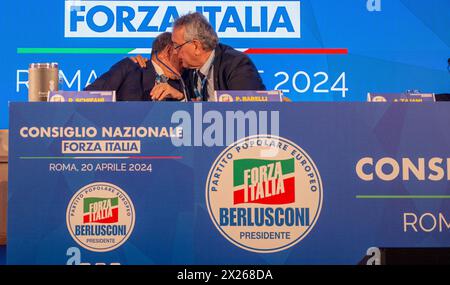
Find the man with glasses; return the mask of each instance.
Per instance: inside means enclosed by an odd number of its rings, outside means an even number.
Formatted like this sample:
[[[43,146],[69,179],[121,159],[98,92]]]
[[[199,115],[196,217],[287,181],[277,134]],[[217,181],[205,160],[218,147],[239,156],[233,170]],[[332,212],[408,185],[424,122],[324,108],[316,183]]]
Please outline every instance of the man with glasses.
[[[92,84],[89,85],[84,89],[89,91],[116,90],[116,101],[178,101],[185,100],[185,87],[180,75],[182,69],[180,60],[174,52],[171,37],[171,33],[165,32],[155,38],[152,48],[151,64],[148,64],[143,68],[136,64],[136,58],[125,58],[117,63],[107,72],[95,80]]]
[[[205,17],[201,14],[196,12],[185,15],[177,19],[174,23],[172,35],[172,41],[174,52],[182,62],[183,66],[188,69],[183,76],[185,80],[188,96],[191,100],[214,101],[214,90],[265,90],[265,87],[259,74],[255,66],[247,55],[228,46],[220,44],[216,33]]]

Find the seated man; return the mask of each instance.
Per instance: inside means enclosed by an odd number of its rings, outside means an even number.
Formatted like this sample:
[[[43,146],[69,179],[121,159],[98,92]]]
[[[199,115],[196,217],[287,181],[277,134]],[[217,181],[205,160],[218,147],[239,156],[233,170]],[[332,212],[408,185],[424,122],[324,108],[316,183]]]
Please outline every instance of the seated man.
[[[173,48],[171,38],[171,33],[165,32],[155,38],[152,47],[151,64],[147,64],[145,68],[141,68],[129,58],[125,58],[114,65],[106,72],[85,88],[86,91],[116,90],[116,101],[148,101],[152,100],[157,101],[167,100],[174,101],[179,101],[185,98],[184,84],[180,77],[181,63],[176,54],[173,53]]]
[[[187,100],[198,101],[215,101],[214,94],[215,90],[267,90],[258,72],[257,68],[247,55],[224,44],[220,44],[216,33],[211,25],[203,15],[197,12],[182,16],[174,22],[172,37],[173,51],[178,57],[186,69],[183,71],[183,78],[186,85]],[[147,60],[139,55],[131,59],[144,68],[146,65]]]
[[[214,94],[214,90],[264,90],[266,89],[256,67],[247,55],[228,46],[220,43],[216,33],[211,25],[203,15],[197,12],[182,16],[175,21],[173,26],[172,39],[175,52],[182,62],[183,66],[188,69],[184,74],[188,96],[194,100],[215,101]]]

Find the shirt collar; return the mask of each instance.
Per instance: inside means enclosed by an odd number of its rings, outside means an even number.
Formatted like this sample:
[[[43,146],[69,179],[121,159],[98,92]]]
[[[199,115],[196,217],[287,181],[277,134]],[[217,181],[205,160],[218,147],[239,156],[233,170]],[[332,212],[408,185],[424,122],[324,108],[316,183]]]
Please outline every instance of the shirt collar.
[[[208,74],[209,72],[214,59],[215,54],[215,50],[212,50],[212,51],[209,57],[203,66],[199,70],[203,75],[208,76]]]
[[[152,60],[152,63],[156,73],[161,76],[162,75],[164,75],[164,71],[163,70],[156,62]]]

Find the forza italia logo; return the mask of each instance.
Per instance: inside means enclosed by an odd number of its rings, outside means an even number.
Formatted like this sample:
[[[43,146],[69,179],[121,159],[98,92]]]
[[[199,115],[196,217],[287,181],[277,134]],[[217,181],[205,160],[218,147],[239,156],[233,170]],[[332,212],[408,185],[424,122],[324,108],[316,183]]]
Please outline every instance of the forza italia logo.
[[[74,240],[81,246],[88,250],[98,252],[105,252],[113,250],[125,243],[130,236],[133,230],[135,222],[135,212],[133,204],[126,192],[114,184],[102,182],[88,184],[75,193],[68,205],[66,215],[66,221],[69,232]]]
[[[249,251],[261,253],[271,253],[285,250],[297,244],[310,233],[317,221],[321,210],[323,198],[323,190],[321,178],[316,166],[307,153],[296,144],[284,138],[266,135],[261,135],[245,138],[231,145],[220,154],[210,169],[206,185],[206,200],[210,216],[215,226],[224,237],[238,247]]]

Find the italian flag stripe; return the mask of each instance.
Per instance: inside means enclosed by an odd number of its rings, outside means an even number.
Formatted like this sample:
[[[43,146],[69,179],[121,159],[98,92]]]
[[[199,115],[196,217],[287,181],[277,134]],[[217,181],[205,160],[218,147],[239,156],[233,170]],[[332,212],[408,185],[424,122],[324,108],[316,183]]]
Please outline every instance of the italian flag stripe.
[[[109,48],[87,47],[74,47],[70,48],[54,47],[21,47],[16,50],[17,54],[122,54],[135,55],[139,54],[146,55],[151,55],[151,48]],[[252,55],[256,54],[269,55],[284,55],[288,54],[293,55],[348,55],[348,48],[237,48],[235,49],[247,54]]]
[[[245,189],[241,189],[234,192],[234,205],[246,203],[253,203],[271,205],[287,204],[295,202],[295,177],[291,177],[283,180],[284,188],[286,192],[280,195],[271,196],[249,202],[245,202],[244,193]],[[268,192],[270,193],[272,190],[272,183],[268,183]],[[266,190],[266,186],[264,183],[263,186],[264,190]]]
[[[114,223],[118,222],[118,207],[111,209],[112,213],[112,216],[108,218],[103,219],[94,221],[91,221],[90,218],[91,217],[89,213],[84,215],[83,218],[83,223],[92,223],[92,222],[104,224]]]

